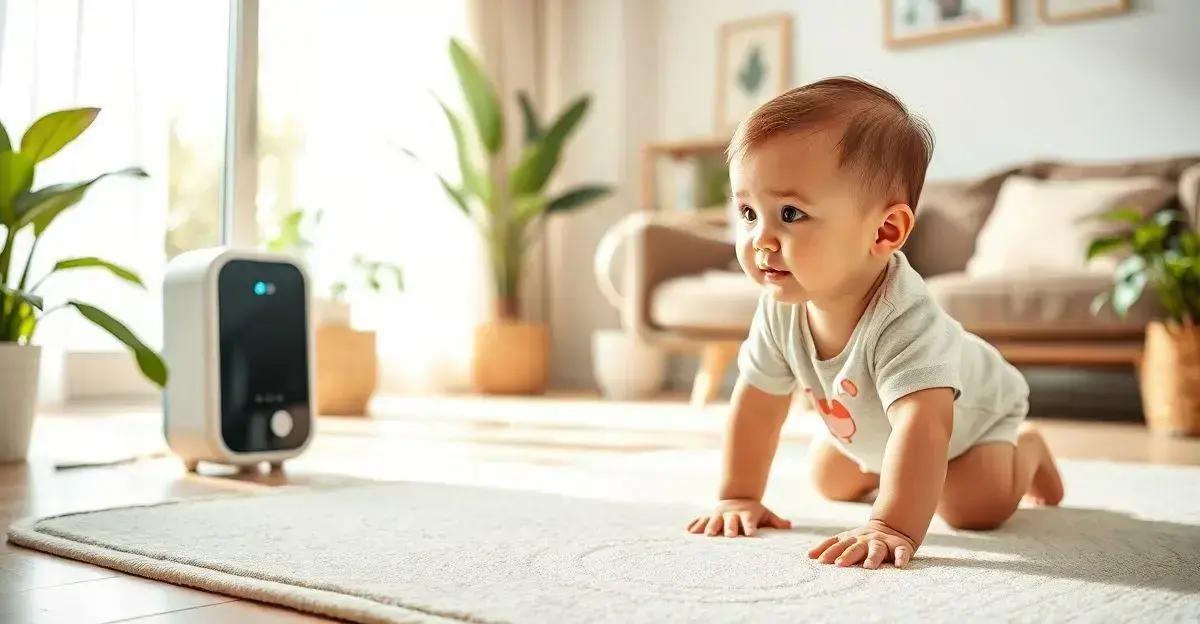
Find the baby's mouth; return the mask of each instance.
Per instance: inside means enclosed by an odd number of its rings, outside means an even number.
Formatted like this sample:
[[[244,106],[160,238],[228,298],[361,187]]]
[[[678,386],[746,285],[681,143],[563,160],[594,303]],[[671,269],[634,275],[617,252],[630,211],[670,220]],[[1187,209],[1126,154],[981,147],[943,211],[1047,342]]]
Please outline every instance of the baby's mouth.
[[[769,281],[781,281],[787,279],[792,274],[788,271],[767,266],[759,267],[763,274],[765,279]]]

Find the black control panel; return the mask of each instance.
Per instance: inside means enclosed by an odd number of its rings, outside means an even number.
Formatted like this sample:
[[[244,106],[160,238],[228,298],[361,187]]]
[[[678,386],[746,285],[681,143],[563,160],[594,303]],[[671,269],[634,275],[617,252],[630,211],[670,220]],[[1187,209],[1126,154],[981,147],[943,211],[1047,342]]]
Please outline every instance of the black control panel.
[[[312,416],[309,411],[308,357],[306,314],[307,295],[302,273],[291,264],[248,260],[233,260],[223,266],[218,276],[218,310],[219,322],[221,427],[224,444],[233,452],[246,453],[300,448],[309,435]]]

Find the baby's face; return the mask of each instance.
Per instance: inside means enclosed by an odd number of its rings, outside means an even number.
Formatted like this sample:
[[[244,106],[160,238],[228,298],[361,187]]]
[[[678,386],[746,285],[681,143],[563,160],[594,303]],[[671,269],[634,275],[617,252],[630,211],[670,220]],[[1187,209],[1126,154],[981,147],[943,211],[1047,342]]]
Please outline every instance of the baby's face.
[[[858,205],[853,197],[851,176],[839,169],[836,144],[840,137],[836,131],[816,131],[775,137],[749,151],[730,167],[732,193],[738,221],[737,254],[741,267],[751,279],[768,289],[776,300],[788,303],[799,303],[810,299],[834,297],[844,293],[855,277],[867,274],[870,265],[870,248],[875,239],[878,225],[875,211]]]

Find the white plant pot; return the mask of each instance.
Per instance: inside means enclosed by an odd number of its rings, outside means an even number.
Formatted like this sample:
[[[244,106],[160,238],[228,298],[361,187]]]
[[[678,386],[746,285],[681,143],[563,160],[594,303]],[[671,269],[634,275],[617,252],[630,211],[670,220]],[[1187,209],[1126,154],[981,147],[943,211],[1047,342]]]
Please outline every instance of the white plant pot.
[[[0,343],[0,463],[23,461],[27,456],[32,430],[38,386],[38,376],[41,348],[37,346],[25,346],[12,343]]]
[[[667,357],[662,350],[638,339],[636,335],[622,330],[598,330],[593,335],[592,353],[595,378],[602,393],[606,398],[618,400],[629,400],[649,397],[661,390],[665,379]]]

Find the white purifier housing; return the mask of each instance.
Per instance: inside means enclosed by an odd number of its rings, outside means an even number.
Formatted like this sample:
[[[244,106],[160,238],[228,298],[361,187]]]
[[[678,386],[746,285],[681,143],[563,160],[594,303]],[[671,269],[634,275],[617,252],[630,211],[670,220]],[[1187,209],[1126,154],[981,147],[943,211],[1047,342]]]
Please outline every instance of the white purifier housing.
[[[286,256],[226,248],[209,248],[182,253],[169,263],[164,281],[164,356],[170,372],[164,399],[164,432],[169,446],[192,472],[200,461],[248,466],[267,461],[276,469],[284,460],[298,455],[310,444],[314,431],[314,349],[307,274],[299,264]]]

